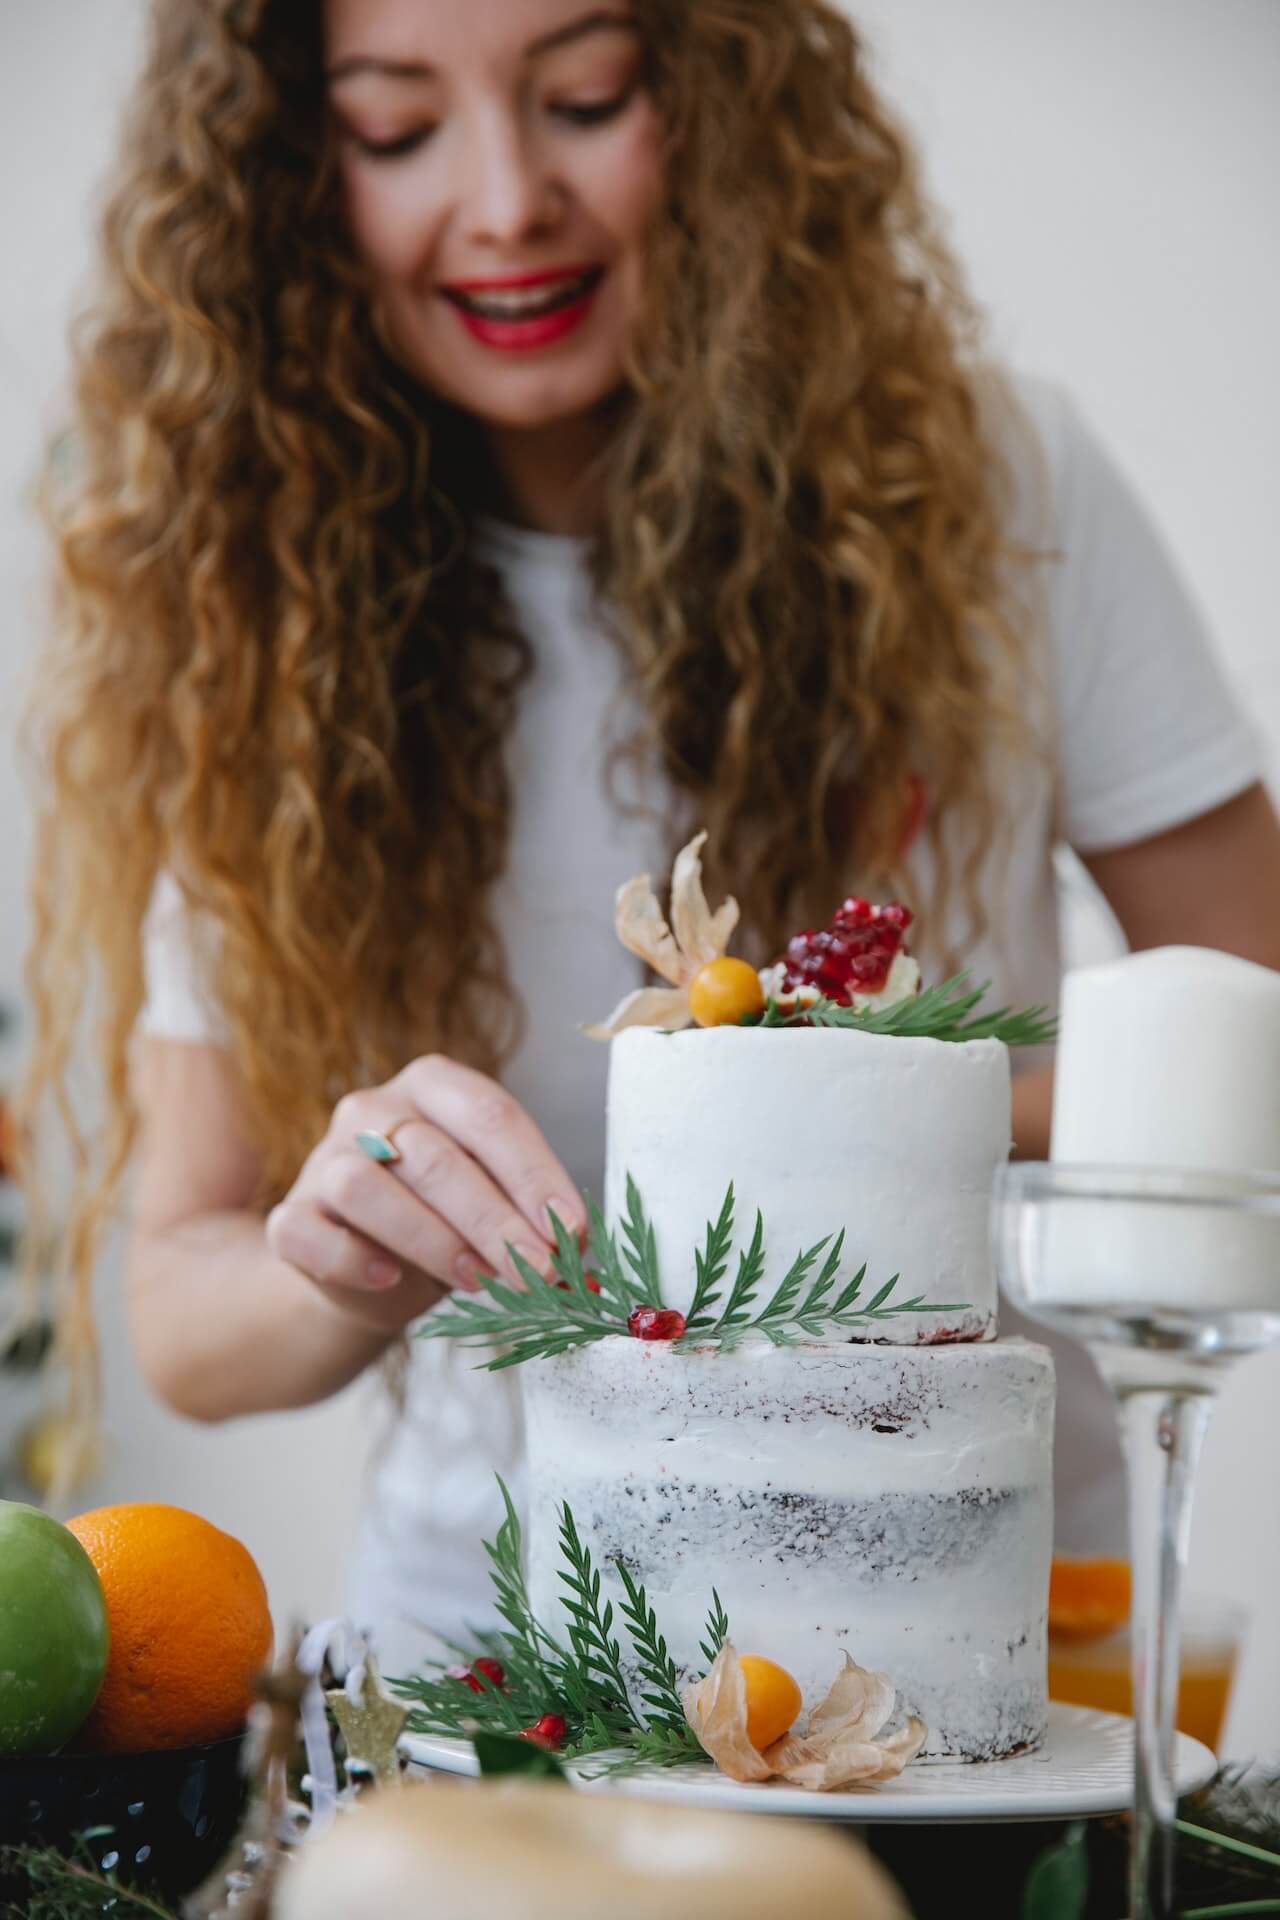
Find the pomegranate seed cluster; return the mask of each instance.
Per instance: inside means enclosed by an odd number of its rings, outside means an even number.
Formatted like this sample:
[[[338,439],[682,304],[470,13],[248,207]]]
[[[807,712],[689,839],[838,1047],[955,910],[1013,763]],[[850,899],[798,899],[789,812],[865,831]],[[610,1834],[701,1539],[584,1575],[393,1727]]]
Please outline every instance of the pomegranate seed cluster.
[[[837,1004],[852,1005],[856,995],[874,995],[885,987],[894,961],[905,949],[905,936],[914,916],[908,908],[896,902],[880,906],[852,896],[839,907],[826,929],[798,932],[788,943],[783,960],[783,994],[809,986]]]

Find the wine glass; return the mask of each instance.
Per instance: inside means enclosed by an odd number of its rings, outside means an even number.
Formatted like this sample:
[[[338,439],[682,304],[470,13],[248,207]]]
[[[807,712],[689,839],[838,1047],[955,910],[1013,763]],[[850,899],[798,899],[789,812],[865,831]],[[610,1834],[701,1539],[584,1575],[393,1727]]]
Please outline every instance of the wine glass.
[[[1135,1726],[1135,1783],[1129,1871],[1129,1920],[1171,1920],[1176,1803],[1173,1755],[1178,1672],[1180,1587],[1187,1554],[1194,1480],[1214,1395],[1234,1360],[1280,1340],[1280,1175],[1024,1162],[999,1169],[993,1201],[993,1238],[1000,1279],[1009,1299],[1029,1317],[1083,1341],[1116,1398],[1127,1460],[1133,1593],[1132,1667]]]

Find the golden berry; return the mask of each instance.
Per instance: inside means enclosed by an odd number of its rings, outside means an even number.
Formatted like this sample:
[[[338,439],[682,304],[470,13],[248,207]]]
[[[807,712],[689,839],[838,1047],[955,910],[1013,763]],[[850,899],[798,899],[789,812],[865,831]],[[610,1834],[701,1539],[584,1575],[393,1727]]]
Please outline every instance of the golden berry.
[[[725,956],[708,963],[696,974],[689,987],[690,1009],[697,1024],[703,1027],[740,1023],[746,1016],[764,1012],[765,1000],[757,971],[743,960]]]
[[[761,1753],[790,1730],[801,1709],[802,1697],[797,1681],[784,1668],[765,1658],[748,1654],[739,1657],[746,1689],[747,1735],[753,1746]]]

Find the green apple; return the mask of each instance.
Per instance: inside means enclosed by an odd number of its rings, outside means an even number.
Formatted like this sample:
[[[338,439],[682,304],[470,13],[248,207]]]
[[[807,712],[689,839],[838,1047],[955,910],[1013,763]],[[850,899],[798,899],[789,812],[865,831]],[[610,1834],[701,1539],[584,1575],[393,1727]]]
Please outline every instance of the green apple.
[[[91,1709],[105,1674],[109,1649],[108,1617],[102,1585],[92,1561],[71,1532],[40,1509],[0,1499],[0,1754],[52,1753],[69,1741]]]

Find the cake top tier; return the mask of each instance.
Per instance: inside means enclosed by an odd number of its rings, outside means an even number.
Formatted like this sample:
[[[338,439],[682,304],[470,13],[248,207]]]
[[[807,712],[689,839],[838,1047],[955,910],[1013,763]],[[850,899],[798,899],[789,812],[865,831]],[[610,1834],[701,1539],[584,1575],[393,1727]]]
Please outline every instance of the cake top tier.
[[[740,915],[732,898],[712,912],[702,887],[700,834],[676,858],[667,915],[644,874],[625,882],[615,898],[617,935],[665,984],[636,989],[589,1036],[622,1041],[611,1059],[606,1191],[586,1247],[560,1228],[551,1282],[509,1249],[520,1285],[478,1273],[488,1299],[457,1297],[423,1324],[422,1337],[458,1339],[492,1353],[491,1368],[568,1351],[619,1334],[727,1349],[752,1339],[780,1346],[871,1339],[903,1344],[992,1338],[997,1305],[988,1252],[987,1213],[994,1169],[1009,1154],[1009,1047],[1053,1038],[1044,1010],[980,1012],[985,987],[970,988],[966,975],[926,988],[908,948],[911,909],[852,897],[839,904],[826,928],[796,933],[774,964],[760,970],[727,952]]]

